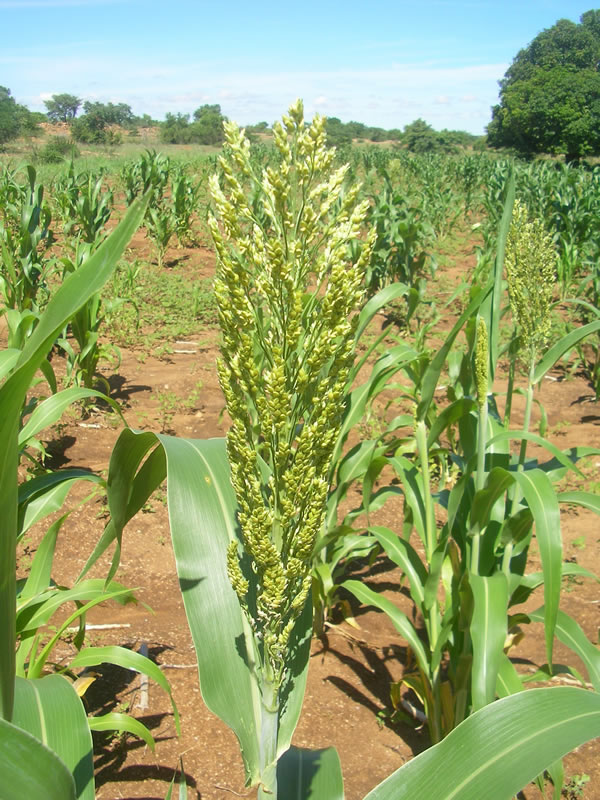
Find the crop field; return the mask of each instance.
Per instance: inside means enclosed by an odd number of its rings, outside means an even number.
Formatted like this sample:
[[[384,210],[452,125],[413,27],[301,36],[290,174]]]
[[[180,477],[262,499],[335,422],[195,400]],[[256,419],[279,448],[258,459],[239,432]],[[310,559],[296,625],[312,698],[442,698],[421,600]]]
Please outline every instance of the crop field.
[[[91,146],[72,161],[33,166],[19,149],[0,154],[0,503],[2,507],[0,607],[0,750],[18,744],[0,764],[0,786],[27,777],[29,797],[134,798],[186,797],[219,800],[235,797],[377,800],[381,798],[600,798],[599,524],[600,493],[600,167],[568,166],[553,160],[523,162],[468,150],[452,155],[414,155],[399,147],[354,144],[329,150],[319,120],[305,126],[298,103],[271,135],[248,142],[228,123],[226,147],[163,146],[148,138],[115,153]]]

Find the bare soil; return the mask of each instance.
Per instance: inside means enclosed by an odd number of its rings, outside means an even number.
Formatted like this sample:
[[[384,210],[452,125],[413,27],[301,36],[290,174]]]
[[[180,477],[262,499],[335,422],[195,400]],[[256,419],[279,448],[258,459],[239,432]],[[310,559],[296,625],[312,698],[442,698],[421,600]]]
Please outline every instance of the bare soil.
[[[182,605],[171,548],[166,505],[163,490],[126,528],[119,581],[136,589],[138,605],[97,607],[90,615],[89,623],[120,626],[90,631],[91,644],[118,644],[137,650],[144,646],[169,678],[181,716],[181,738],[176,735],[169,699],[157,686],[150,684],[148,708],[140,708],[140,676],[108,665],[100,669],[84,698],[90,713],[124,708],[146,723],[156,739],[156,752],[131,737],[97,737],[95,759],[98,800],[117,798],[164,798],[181,756],[192,797],[215,800],[254,796],[254,790],[245,789],[242,761],[235,736],[203,704],[198,685],[194,652]],[[428,746],[427,730],[404,723],[393,724],[385,715],[390,709],[389,683],[402,675],[406,652],[404,643],[384,614],[354,606],[358,628],[342,621],[328,628],[324,637],[313,641],[305,703],[294,741],[296,745],[317,748],[335,745],[341,758],[347,800],[358,800],[394,770]],[[224,436],[227,424],[215,369],[218,330],[204,327],[182,342],[170,342],[172,353],[159,360],[134,348],[124,349],[118,373],[104,373],[132,428],[171,432],[184,437]],[[544,381],[539,397],[547,412],[551,440],[562,448],[579,445],[600,445],[600,410],[584,377],[557,372]],[[81,466],[103,474],[119,432],[112,417],[100,412],[87,417],[67,416],[48,441],[52,466]],[[98,539],[107,520],[100,500],[75,511],[64,526],[56,560],[55,579],[72,582]],[[597,518],[590,512],[566,510],[562,516],[565,557],[598,572],[599,532]],[[598,587],[591,581],[571,581],[564,585],[562,608],[577,619],[591,641],[598,642]],[[590,774],[583,797],[600,799],[600,743],[588,743],[566,759],[566,776]],[[525,672],[545,662],[543,632],[533,627],[511,653]],[[399,573],[381,558],[363,579],[398,600]],[[189,256],[190,279],[213,272],[213,257],[207,250],[173,251],[167,253],[167,263]],[[186,399],[200,380],[203,385],[194,406],[161,411],[160,393],[166,390]],[[461,263],[445,275],[451,283],[473,265],[473,255],[463,254]],[[600,457],[586,461],[587,484],[600,480]],[[399,508],[384,509],[380,521],[394,528],[398,526]],[[146,243],[138,236],[134,242],[135,254],[147,258]],[[559,644],[555,661],[577,663]],[[21,551],[21,564],[25,568],[34,544]],[[531,786],[523,793],[528,800],[541,795]],[[539,594],[532,606],[543,603]]]

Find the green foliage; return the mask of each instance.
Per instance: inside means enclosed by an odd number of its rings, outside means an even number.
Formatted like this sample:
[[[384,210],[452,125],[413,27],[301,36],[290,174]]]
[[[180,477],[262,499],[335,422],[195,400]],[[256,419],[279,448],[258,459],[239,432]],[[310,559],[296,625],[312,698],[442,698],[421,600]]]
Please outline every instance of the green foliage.
[[[31,166],[27,166],[28,186],[15,197],[16,203],[9,208],[4,224],[0,224],[0,251],[2,258],[0,274],[0,287],[5,312],[8,308],[18,314],[28,311],[36,315],[39,309],[38,294],[40,290],[45,288],[45,283],[53,261],[45,256],[46,250],[54,243],[54,237],[50,228],[51,220],[51,213],[48,205],[44,203],[44,187],[36,181],[36,170]],[[11,339],[9,346],[20,346],[24,342],[19,337]]]
[[[44,164],[50,164],[61,163],[68,159],[72,159],[76,158],[80,155],[79,151],[74,142],[66,137],[57,135],[49,137],[42,148],[37,152],[37,159]]]
[[[438,141],[436,133],[432,127],[422,119],[418,119],[404,127],[402,141],[406,146],[409,151],[420,154],[435,151],[438,147]]]
[[[104,126],[117,125],[123,127],[128,127],[133,123],[135,118],[131,108],[128,104],[122,103],[117,104],[85,101],[83,105],[85,115],[103,122]]]
[[[36,132],[37,126],[36,122],[33,116],[26,107],[18,104],[11,95],[10,89],[0,85],[0,149],[7,142],[24,134],[32,134]]]
[[[80,652],[71,660],[71,667],[95,665],[107,661],[152,674],[162,687],[168,688],[163,674],[148,659],[120,648],[84,648],[86,610],[109,598],[130,596],[130,592],[112,581],[119,559],[118,549],[106,579],[84,580],[85,571],[98,561],[96,553],[91,555],[86,568],[71,588],[57,585],[50,576],[59,530],[69,511],[49,526],[38,548],[27,578],[16,581],[16,544],[29,527],[61,508],[72,485],[80,479],[100,483],[100,479],[83,469],[43,474],[19,485],[19,456],[40,431],[57,420],[68,403],[90,394],[89,390],[71,390],[53,395],[37,407],[21,428],[23,407],[36,372],[61,329],[81,305],[102,288],[144,213],[143,203],[131,209],[113,235],[80,270],[70,276],[51,299],[23,349],[3,352],[0,391],[0,435],[4,444],[0,465],[0,494],[2,505],[2,523],[0,530],[2,577],[0,584],[0,735],[5,753],[7,735],[17,745],[22,755],[0,759],[0,783],[4,786],[16,779],[36,793],[40,781],[57,782],[61,796],[92,800],[94,792],[90,728],[114,723],[112,719],[100,718],[88,721],[79,696],[71,683],[59,675],[43,674],[52,666],[53,649],[68,626],[75,622],[80,626],[73,643]],[[121,720],[116,724],[139,732],[144,727],[132,720],[130,724]],[[55,629],[46,627],[58,611],[61,617]],[[64,615],[64,605],[75,603],[75,611]],[[151,737],[146,729],[143,736],[151,743]]]
[[[600,27],[597,21],[598,11],[590,11],[582,16],[580,25],[561,18],[553,27],[543,31],[524,49],[519,52],[501,82],[500,104],[493,108],[493,117],[488,129],[488,143],[494,147],[510,147],[526,155],[542,152],[565,155],[568,161],[600,152],[600,77],[597,66],[600,60]]]
[[[115,104],[110,103],[106,104],[86,101],[84,105],[85,114],[71,121],[71,135],[77,141],[89,144],[103,144],[113,146],[120,144],[122,140],[121,134],[114,130],[114,126],[128,127],[134,123],[134,115],[129,105],[123,103]]]
[[[226,118],[222,115],[220,105],[203,105],[194,112],[191,124],[189,114],[178,114],[167,113],[165,120],[161,125],[161,141],[169,143],[191,143],[207,145],[214,145],[221,144],[224,140],[223,124]]]
[[[73,95],[67,93],[55,94],[49,99],[43,102],[47,109],[47,115],[48,119],[54,122],[67,122],[75,118],[78,110],[82,103],[81,99]]]

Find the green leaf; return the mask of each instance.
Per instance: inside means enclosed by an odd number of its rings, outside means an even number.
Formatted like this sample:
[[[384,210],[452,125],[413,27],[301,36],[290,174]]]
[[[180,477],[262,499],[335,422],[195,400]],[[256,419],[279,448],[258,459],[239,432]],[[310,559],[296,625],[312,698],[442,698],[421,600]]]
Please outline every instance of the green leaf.
[[[396,282],[385,287],[372,297],[363,307],[359,315],[359,322],[355,339],[358,340],[374,316],[379,310],[392,302],[408,293],[409,287],[405,284],[400,282]]]
[[[428,448],[432,448],[438,440],[440,436],[448,427],[456,422],[461,418],[477,408],[476,402],[470,398],[461,398],[444,409],[439,413],[430,429],[427,440]]]
[[[411,597],[419,609],[423,614],[425,599],[425,585],[427,581],[428,573],[419,556],[411,544],[387,528],[379,526],[373,526],[368,529],[379,542],[387,556],[403,570],[409,581]]]
[[[133,204],[115,230],[81,268],[68,276],[49,302],[37,325],[28,339],[12,371],[0,388],[0,439],[2,446],[0,453],[0,562],[2,569],[0,576],[0,718],[11,719],[14,694],[15,654],[15,622],[16,568],[15,545],[17,525],[18,449],[18,434],[22,408],[28,390],[36,371],[60,332],[78,309],[93,295],[99,291],[110,276],[131,237],[142,220],[148,198],[142,202]]]
[[[90,730],[99,732],[110,731],[114,731],[120,733],[129,733],[143,740],[150,748],[154,753],[155,747],[155,742],[153,737],[147,727],[138,720],[131,716],[120,712],[111,712],[101,716],[89,717],[88,719]]]
[[[54,752],[64,763],[75,779],[76,797],[82,800],[93,800],[94,794],[92,743],[87,717],[82,702],[70,682],[59,675],[49,675],[37,680],[27,680],[17,677],[15,685],[15,698],[13,723],[31,734]]]
[[[421,400],[417,409],[417,419],[422,420],[424,419],[431,403],[441,373],[446,363],[448,354],[455,340],[463,326],[478,310],[485,297],[490,290],[486,290],[485,294],[481,291],[474,297],[448,334],[444,343],[430,363],[423,377],[421,388]]]
[[[224,439],[188,440],[159,435],[155,440],[161,444],[166,456],[169,518],[178,575],[188,622],[196,650],[201,691],[206,705],[236,733],[242,750],[248,784],[255,784],[260,780],[261,700],[254,669],[255,649],[254,637],[227,575],[226,553],[229,542],[238,538],[235,495],[232,489]],[[279,721],[277,756],[287,751],[300,712],[306,679],[312,626],[312,609],[308,603],[293,632],[291,639],[290,677],[282,689],[284,702]],[[147,452],[151,444],[152,435],[125,430],[121,439],[128,445],[120,448],[118,457],[113,453],[108,481],[110,502],[113,489],[121,495],[120,508],[127,502],[127,512],[122,519],[128,516],[133,496],[127,494],[124,476],[133,472],[133,468],[125,468],[119,481],[114,480],[120,469],[120,461],[138,463],[140,458],[131,459],[129,453],[137,436]]]
[[[27,580],[19,596],[19,602],[32,598],[49,587],[51,578],[51,571],[57,538],[61,527],[68,515],[64,514],[49,527],[36,551]]]
[[[523,682],[510,659],[505,653],[502,653],[499,662],[496,688],[496,692],[499,697],[505,697],[519,692],[524,690]]]
[[[352,593],[358,600],[367,605],[371,605],[385,612],[398,631],[409,644],[413,651],[421,669],[425,675],[430,675],[430,664],[424,647],[418,635],[414,626],[405,613],[400,610],[394,603],[384,596],[375,592],[360,581],[348,580],[341,585]]]
[[[515,472],[514,476],[527,502],[535,520],[536,536],[540,552],[544,582],[545,633],[547,660],[551,666],[555,627],[559,607],[562,572],[562,542],[560,522],[560,514],[557,495],[547,475],[538,469],[522,472]]]
[[[278,795],[286,800],[344,800],[343,780],[339,758],[336,750],[332,747],[324,749],[314,750],[299,748],[292,746],[279,759],[277,765],[277,781]]]
[[[600,514],[600,496],[591,492],[579,491],[571,491],[558,494],[558,499],[560,503],[578,505],[593,511],[598,514]]]
[[[583,474],[575,464],[571,458],[561,450],[546,439],[534,433],[526,431],[505,431],[496,435],[488,442],[487,446],[492,447],[497,444],[513,440],[520,441],[524,440],[532,442],[544,448],[550,452],[558,462],[568,469],[574,471],[583,477]]]
[[[535,369],[533,377],[533,383],[537,384],[565,353],[572,348],[588,335],[600,330],[600,320],[597,320],[572,331],[563,337],[546,352],[544,356],[538,363]]]
[[[57,755],[30,734],[16,726],[0,719],[0,783],[3,800],[22,800],[26,798],[44,798],[44,800],[76,800],[75,783],[70,771]]]
[[[587,670],[589,679],[596,691],[600,693],[600,651],[591,643],[578,623],[567,614],[559,610],[557,617],[555,633],[558,639],[580,657]],[[544,622],[546,615],[544,606],[527,615],[534,621]]]
[[[442,741],[411,760],[369,793],[364,800],[412,800],[416,798],[431,798],[437,800],[478,800],[493,796],[493,800],[509,800],[546,768],[579,745],[600,735],[600,695],[572,687],[558,687],[528,690],[499,700],[474,713],[457,727]]]
[[[120,405],[101,392],[91,389],[72,387],[52,395],[44,400],[36,407],[19,433],[18,442],[19,448],[23,448],[27,444],[27,440],[57,421],[68,407],[77,401],[91,397],[97,397],[110,404],[113,409],[122,417]]]
[[[514,169],[511,165],[506,183],[506,196],[498,232],[494,265],[492,277],[492,291],[488,293],[482,303],[480,312],[486,323],[489,340],[489,353],[490,385],[494,382],[499,347],[502,292],[502,284],[505,249],[512,218],[512,213],[515,197],[515,176]]]
[[[94,666],[104,663],[113,664],[146,675],[156,682],[170,697],[173,710],[176,729],[179,733],[179,714],[172,695],[169,683],[158,666],[146,656],[123,647],[115,646],[101,646],[97,647],[87,647],[83,649],[71,660],[69,665],[70,669]]]
[[[507,631],[508,583],[504,573],[498,572],[490,576],[469,575],[469,580],[473,594],[474,604],[472,620],[470,630],[473,646],[472,689],[473,709],[477,710],[492,702],[495,698],[498,673],[500,668]]]
[[[35,484],[29,488],[31,492],[26,500],[19,502],[17,541],[36,523],[53,513],[61,510],[70,491],[81,480],[88,481],[95,484],[102,484],[103,480],[98,476],[83,470],[78,470],[76,476],[73,477],[74,470],[65,470],[64,474],[58,473],[41,475],[26,483]]]

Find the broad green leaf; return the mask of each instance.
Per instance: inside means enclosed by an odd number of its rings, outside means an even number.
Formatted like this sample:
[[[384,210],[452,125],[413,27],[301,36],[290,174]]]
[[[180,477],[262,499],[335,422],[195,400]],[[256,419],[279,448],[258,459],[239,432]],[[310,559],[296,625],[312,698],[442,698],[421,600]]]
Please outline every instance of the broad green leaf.
[[[129,733],[143,740],[150,748],[154,752],[155,746],[155,742],[153,737],[147,727],[142,723],[133,717],[127,714],[118,712],[111,712],[101,716],[89,717],[88,719],[90,730],[101,732],[108,731],[113,731],[121,733]]]
[[[469,575],[469,580],[473,595],[474,605],[470,632],[473,646],[472,691],[473,709],[477,710],[494,701],[496,694],[496,684],[502,659],[507,630],[508,585],[505,573],[498,572],[490,576]]]
[[[559,610],[556,624],[555,633],[558,639],[580,657],[587,670],[589,679],[596,691],[600,693],[600,650],[591,643],[578,623],[567,614]],[[542,607],[527,615],[534,621],[542,623],[545,619],[545,608]]]
[[[51,578],[51,572],[58,533],[68,514],[64,514],[49,527],[36,551],[27,580],[18,598],[19,602],[30,599],[49,587]]]
[[[440,436],[448,427],[473,410],[477,408],[476,402],[470,398],[461,398],[444,409],[440,413],[436,418],[429,431],[427,442],[430,449],[438,440]]]
[[[494,382],[500,339],[500,322],[502,311],[501,305],[502,297],[502,286],[504,259],[506,243],[510,227],[515,196],[515,173],[511,165],[506,184],[506,194],[502,217],[499,226],[496,247],[496,253],[492,277],[492,291],[488,293],[481,305],[481,314],[486,323],[489,340],[489,365],[490,385]]]
[[[474,713],[451,732],[444,740],[415,757],[369,793],[364,800],[412,800],[416,798],[431,798],[437,800],[481,800],[492,796],[494,800],[509,800],[545,769],[564,755],[585,742],[600,736],[600,694],[569,687],[530,689],[499,700]]]
[[[349,432],[358,421],[362,419],[368,402],[375,397],[386,385],[391,377],[401,369],[420,355],[411,347],[403,342],[391,348],[375,362],[369,378],[362,384],[350,392],[348,399],[340,432],[332,460],[333,465],[338,462],[344,442]]]
[[[514,665],[506,654],[502,653],[499,662],[496,689],[496,694],[500,697],[505,697],[519,692],[524,690],[523,682],[516,670]]]
[[[2,446],[0,453],[0,563],[2,567],[0,574],[0,717],[11,720],[14,695],[15,655],[15,620],[16,568],[15,545],[17,524],[18,458],[18,435],[21,412],[27,392],[35,373],[59,333],[80,307],[93,295],[101,289],[110,276],[131,237],[142,220],[148,198],[132,205],[118,226],[82,267],[68,276],[49,302],[36,327],[26,342],[12,371],[0,388],[0,439]]]
[[[170,697],[174,715],[175,727],[179,732],[179,714],[172,695],[169,683],[160,669],[153,661],[141,654],[120,646],[100,646],[98,647],[87,647],[81,650],[69,663],[70,669],[94,666],[104,663],[112,664],[147,675],[161,687]]]
[[[484,292],[478,292],[461,315],[447,336],[444,343],[430,363],[423,377],[421,388],[421,400],[417,409],[417,417],[420,421],[424,419],[431,403],[441,373],[446,363],[447,356],[458,334],[468,319],[475,315],[490,290]]]
[[[535,369],[533,377],[533,381],[536,385],[565,353],[589,335],[600,330],[600,320],[597,320],[572,331],[563,337],[546,352],[544,356],[538,363]]]
[[[13,348],[0,351],[0,380],[2,380],[13,368],[16,364],[20,355],[20,350]]]
[[[186,440],[158,435],[167,459],[169,517],[178,574],[188,621],[196,649],[201,690],[206,705],[234,730],[240,742],[248,783],[255,784],[260,779],[261,701],[254,668],[255,640],[227,575],[226,552],[229,542],[237,538],[236,502],[231,483],[224,439]],[[310,645],[312,610],[308,603],[291,636],[290,678],[282,688],[283,706],[279,722],[277,756],[287,750],[300,713],[306,678]],[[137,434],[128,431],[125,437],[130,440]]]
[[[113,409],[122,417],[121,410],[119,404],[101,392],[91,389],[72,387],[52,395],[44,400],[36,407],[19,433],[18,442],[20,448],[24,447],[29,439],[55,422],[59,420],[66,409],[75,402],[92,397],[97,397],[110,404]]]
[[[430,664],[423,645],[414,626],[405,613],[400,610],[394,603],[384,596],[375,592],[360,581],[348,580],[341,585],[353,594],[358,600],[367,605],[371,605],[386,613],[398,631],[408,643],[413,651],[421,669],[425,675],[430,675]]]
[[[36,629],[48,622],[54,613],[66,603],[70,602],[83,603],[87,607],[113,598],[122,604],[136,601],[132,590],[116,582],[111,582],[108,587],[102,579],[91,579],[79,583],[68,589],[53,588],[29,601],[35,605],[36,609],[32,615],[27,614],[27,602],[19,606],[19,630],[23,631]],[[69,617],[71,622],[84,612],[84,608],[80,608]]]
[[[581,476],[583,476],[583,474],[568,455],[550,442],[547,439],[532,432],[524,431],[504,431],[494,436],[488,443],[488,447],[492,447],[497,444],[513,440],[521,441],[524,440],[532,442],[549,451],[559,463],[569,470],[573,470]]]
[[[116,545],[110,569],[106,581],[111,581],[119,566],[122,532],[125,525],[144,505],[150,496],[166,477],[166,464],[164,452],[161,447],[156,447],[157,441],[153,433],[144,434],[125,429],[119,437],[111,455],[107,485],[108,501],[111,518],[95,548],[80,573],[79,580],[87,573],[111,544],[116,541]]]
[[[558,494],[558,499],[560,503],[578,505],[591,510],[600,515],[600,496],[591,492],[579,491],[571,491]]]
[[[287,800],[344,800],[343,778],[339,758],[336,750],[332,747],[324,749],[314,750],[299,748],[292,746],[279,759],[277,765],[277,780],[278,796]]]
[[[480,530],[483,530],[490,520],[493,508],[496,502],[507,490],[514,482],[514,475],[501,467],[495,467],[488,474],[484,488],[476,492],[473,497],[471,508],[471,526],[478,526]]]
[[[559,607],[562,571],[562,543],[558,497],[547,475],[539,469],[522,472],[515,472],[514,476],[527,502],[535,520],[535,532],[540,552],[544,582],[545,633],[547,660],[551,666],[555,627]]]
[[[426,509],[421,475],[418,471],[413,462],[403,456],[390,457],[390,465],[393,466],[400,480],[407,504],[409,505],[413,515],[413,522],[416,530],[423,543],[425,543],[426,517]]]
[[[70,771],[55,753],[30,734],[19,727],[0,719],[0,782],[3,800],[22,800],[26,798],[44,798],[44,800],[76,800],[75,782]]]
[[[374,316],[379,310],[400,297],[406,295],[410,288],[405,284],[400,282],[396,282],[385,287],[372,297],[363,307],[359,315],[359,322],[356,334],[356,340],[358,340]]]
[[[76,787],[76,797],[81,800],[94,800],[93,762],[92,757],[92,741],[86,714],[81,700],[68,680],[59,675],[49,675],[35,681],[16,677],[13,723],[31,734],[56,753],[73,775]]]
[[[29,499],[19,504],[17,536],[17,542],[35,524],[49,515],[62,509],[69,492],[81,480],[97,484],[103,484],[103,479],[93,473],[80,470],[76,477],[70,477],[73,471],[65,469],[65,476],[57,473],[40,476],[27,483],[35,483],[36,493],[30,495]],[[64,478],[61,480],[51,480],[55,476]]]
[[[421,612],[424,608],[425,597],[424,590],[428,575],[427,571],[421,559],[410,543],[400,537],[387,528],[379,526],[373,526],[368,529],[379,542],[387,556],[403,570],[409,581],[411,597]]]

